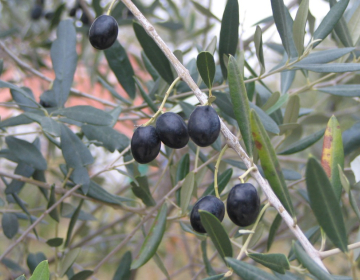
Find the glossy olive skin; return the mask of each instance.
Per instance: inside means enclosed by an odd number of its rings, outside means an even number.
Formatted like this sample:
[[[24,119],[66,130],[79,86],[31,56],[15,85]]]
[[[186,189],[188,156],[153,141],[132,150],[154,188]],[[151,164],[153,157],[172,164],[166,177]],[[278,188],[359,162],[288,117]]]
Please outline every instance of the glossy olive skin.
[[[229,193],[227,200],[227,212],[230,219],[233,223],[239,226],[244,227],[251,225],[255,222],[260,210],[260,200],[256,188],[252,184],[248,183],[242,183],[234,186]]]
[[[159,136],[161,141],[167,146],[171,148],[178,149],[182,148],[187,145],[189,140],[189,136],[187,126],[182,118],[178,114],[170,112],[166,112],[157,118],[156,125],[156,131]]]
[[[31,19],[36,20],[40,19],[42,15],[43,11],[43,6],[39,4],[35,4],[31,11],[31,15],[30,13]]]
[[[160,139],[156,132],[156,129],[152,126],[148,126],[144,127],[138,127],[135,131],[131,140],[131,151],[134,158],[138,163],[145,164],[150,162],[156,158],[159,153],[161,145]]]
[[[89,33],[89,40],[92,46],[97,49],[102,50],[106,49],[112,46],[117,38],[118,34],[118,24],[116,20],[112,16],[106,15],[102,15],[95,19],[90,28]]]
[[[190,138],[192,139],[194,143],[201,147],[206,147],[210,145],[215,142],[219,135],[220,131],[220,121],[218,116],[215,110],[210,106],[199,106],[194,110],[190,116],[188,123],[188,130]]]
[[[209,195],[203,197],[199,200],[197,201],[192,210],[190,214],[190,220],[192,227],[196,232],[201,233],[206,233],[206,231],[201,222],[199,210],[204,210],[209,212],[219,219],[221,223],[223,219],[225,214],[225,208],[224,204],[221,200],[214,196]]]

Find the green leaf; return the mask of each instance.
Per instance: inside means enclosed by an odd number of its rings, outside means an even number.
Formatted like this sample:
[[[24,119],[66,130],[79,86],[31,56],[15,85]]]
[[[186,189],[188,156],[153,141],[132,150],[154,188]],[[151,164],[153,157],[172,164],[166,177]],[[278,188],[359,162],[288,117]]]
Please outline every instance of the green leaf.
[[[335,26],[334,30],[336,35],[340,40],[343,45],[347,47],[353,46],[353,42],[351,36],[346,22],[344,18],[345,17],[341,17],[337,24]],[[334,6],[337,2],[337,0],[329,0],[330,7]]]
[[[321,51],[314,52],[309,55],[300,61],[294,64],[294,66],[300,65],[313,64],[322,64],[330,62],[335,60],[349,53],[355,49],[356,48],[349,47],[348,48],[344,48],[332,49]]]
[[[115,75],[117,79],[128,95],[131,99],[135,99],[135,83],[133,78],[134,74],[134,71],[125,50],[117,39],[112,46],[104,51],[105,56],[108,62],[110,68]]]
[[[320,39],[322,40],[326,38],[334,28],[342,16],[345,10],[349,3],[349,0],[340,0],[338,3],[331,7],[331,8],[318,27],[315,31],[313,37],[314,40]],[[314,48],[315,47],[321,42],[318,42],[314,44]]]
[[[329,87],[325,87],[317,88],[317,90],[324,92],[329,93],[333,95],[347,97],[360,97],[360,85],[358,84],[349,84],[347,85],[337,85]]]
[[[277,154],[282,155],[288,155],[296,153],[302,151],[311,146],[322,138],[324,134],[325,130],[326,129],[323,129],[310,135],[290,145],[280,152]]]
[[[354,150],[360,147],[360,122],[356,122],[352,127],[347,130],[344,131],[342,135],[343,142],[344,148],[344,154],[347,155],[353,151]]]
[[[306,252],[304,251],[300,245],[295,243],[294,246],[294,250],[297,258],[305,268],[307,268],[310,273],[319,279],[326,280],[333,280],[334,278],[327,272],[314,262],[314,260],[310,258]]]
[[[272,270],[282,274],[286,273],[285,272],[285,271],[290,269],[290,265],[289,261],[285,255],[283,254],[265,254],[255,253],[251,253],[247,255],[255,261],[271,269]]]
[[[180,204],[182,213],[186,213],[187,211],[188,206],[190,202],[194,187],[195,187],[195,176],[194,172],[189,172],[185,178],[183,185],[181,189],[181,195]]]
[[[23,275],[20,276],[15,279],[16,280],[26,280],[25,276]]]
[[[139,80],[135,77],[133,77],[137,86],[138,86],[140,93],[145,102],[147,103],[149,107],[153,112],[154,113],[156,113],[158,110],[157,106],[154,104],[152,100],[149,96],[145,91],[142,86]]]
[[[287,101],[289,96],[288,94],[285,94],[281,96],[274,105],[273,105],[268,109],[266,111],[267,114],[270,115],[283,106]]]
[[[188,154],[184,154],[186,155],[183,155],[178,164],[178,167],[176,172],[175,183],[176,184],[180,181],[184,179],[189,172],[190,168],[190,155]]]
[[[60,109],[54,112],[53,111],[53,115],[58,115],[65,116],[65,117],[85,124],[89,124],[103,126],[108,126],[112,124],[113,120],[112,116],[108,113],[103,111],[103,110],[98,109],[91,106],[82,105],[80,106],[76,106],[65,108]]]
[[[119,265],[114,275],[112,280],[130,280],[131,274],[131,268],[132,256],[131,251],[127,251],[123,256],[120,261]]]
[[[7,258],[3,258],[1,261],[1,263],[7,267],[9,269],[13,271],[19,271],[23,273],[26,271],[16,262],[12,261],[12,260]]]
[[[45,260],[38,264],[38,265],[34,271],[34,272],[30,278],[29,280],[49,280],[50,276],[50,272],[47,259]]]
[[[29,268],[31,273],[34,273],[34,271],[39,264],[43,261],[46,260],[46,256],[41,252],[35,253],[37,254],[30,253],[27,258],[27,264]]]
[[[60,264],[59,271],[59,276],[62,277],[63,277],[70,268],[77,258],[81,250],[81,248],[76,248],[69,251],[62,260]]]
[[[206,273],[210,276],[214,276],[216,274],[212,267],[207,255],[207,241],[206,239],[202,241],[201,240],[201,244],[202,256],[205,267]]]
[[[352,40],[352,42],[357,43],[360,36],[360,16],[359,18],[360,10],[360,5],[358,5],[358,6],[348,22],[348,27]]]
[[[304,48],[304,40],[306,23],[308,15],[309,7],[309,0],[302,0],[300,4],[294,21],[293,30],[293,35],[294,41],[297,51],[300,56],[303,54]]]
[[[155,253],[153,257],[154,262],[155,262],[158,267],[163,273],[168,280],[170,280],[170,276],[163,262],[158,254],[159,253]]]
[[[104,126],[82,125],[81,129],[89,140],[96,140],[102,144],[94,144],[98,146],[103,146],[111,152],[117,150],[120,152],[124,150],[130,143],[129,139],[125,135],[120,133],[116,130],[110,127]]]
[[[56,237],[54,238],[49,239],[45,242],[51,247],[58,247],[62,245],[63,243],[63,238]]]
[[[91,270],[84,270],[80,272],[79,272],[71,277],[69,280],[84,280],[90,277],[94,272]]]
[[[17,194],[18,193],[13,193],[12,196],[17,205],[20,207],[25,214],[30,223],[30,226],[33,222],[33,218],[37,219],[36,218],[36,217],[31,216],[31,215],[27,209],[24,202],[21,200]],[[38,238],[38,236],[37,232],[35,228],[33,228],[33,231],[36,237]],[[23,214],[21,213],[16,213],[16,215]]]
[[[347,245],[347,239],[344,222],[341,209],[333,188],[325,172],[318,161],[311,157],[308,161],[306,169],[306,184],[311,207],[319,224],[325,232],[334,245],[344,252],[348,252]]]
[[[230,240],[226,231],[219,220],[215,216],[208,212],[203,210],[199,210],[201,222],[212,241],[220,256],[225,260],[225,257],[232,257],[233,252],[232,247]]]
[[[78,219],[82,205],[84,201],[85,200],[81,199],[79,204],[78,206],[74,212],[70,220],[70,221],[67,232],[66,239],[64,245],[64,247],[68,247],[69,244],[71,240],[71,237],[72,231]]]
[[[283,45],[285,50],[289,57],[296,57],[297,53],[294,42],[292,33],[293,25],[293,21],[290,15],[288,10],[284,4],[283,0],[271,0],[271,3],[275,24],[281,39]]]
[[[94,160],[89,150],[84,144],[69,128],[64,125],[61,125],[61,137],[60,135],[61,143],[61,147],[62,153],[67,165],[72,168],[82,167],[91,164]]]
[[[224,11],[222,19],[221,26],[219,41],[219,55],[221,68],[224,79],[227,79],[227,70],[224,59],[224,54],[227,58],[230,55],[234,56],[235,55],[239,38],[239,7],[238,0],[228,0]]]
[[[2,218],[1,224],[4,235],[9,239],[11,239],[17,234],[19,227],[19,225],[17,217],[14,213],[3,213]]]
[[[233,269],[235,273],[244,279],[249,280],[279,280],[276,277],[254,266],[241,261],[233,258],[226,258],[226,261],[229,266]]]
[[[310,64],[302,65],[302,64],[295,66],[294,64],[294,68],[304,69],[315,72],[322,73],[336,73],[351,72],[360,71],[360,64],[356,63],[331,63],[329,64]]]
[[[20,162],[15,169],[14,175],[15,174],[19,175],[29,178],[34,174],[35,169],[32,167],[26,164],[27,163]],[[5,194],[11,194],[20,192],[20,191],[25,184],[25,182],[23,182],[13,179],[10,184],[6,187],[5,192]]]
[[[298,95],[291,95],[286,106],[283,122],[284,124],[291,123],[296,123],[299,115],[300,105],[300,99]]]
[[[282,218],[280,214],[277,214],[272,224],[271,225],[268,236],[267,245],[267,251],[269,251],[274,240],[276,233],[280,226],[282,221]]]
[[[23,114],[13,117],[11,117],[7,119],[0,121],[0,128],[15,126],[19,125],[28,124],[33,122],[34,121],[30,119]]]
[[[284,177],[273,147],[267,134],[256,113],[252,109],[251,114],[251,121],[252,135],[260,158],[261,164],[265,174],[266,179],[268,180],[271,187],[285,208],[291,216],[295,216],[293,205],[291,201],[288,189],[286,185]]]
[[[62,20],[58,26],[57,31],[57,38],[52,44],[50,53],[52,62],[56,77],[53,83],[52,89],[51,91],[52,99],[58,107],[63,107],[65,103],[68,98],[77,64],[76,41],[76,33],[74,25],[72,20]]]
[[[39,123],[43,130],[53,136],[57,136],[56,137],[60,136],[60,126],[58,122],[47,116],[43,116],[36,114],[28,112],[27,111],[24,115],[29,118],[38,123]]]
[[[237,65],[237,63],[234,57],[230,55],[228,66],[228,76],[230,95],[231,98],[233,111],[235,115],[236,120],[239,126],[241,133],[243,139],[249,156],[252,157],[253,153],[253,141],[251,136],[250,119],[250,109],[246,90],[243,78]]]
[[[150,230],[147,235],[141,248],[138,256],[134,260],[131,266],[131,269],[135,269],[140,267],[150,260],[153,255],[155,254],[162,239],[165,231],[167,214],[167,207],[165,202],[159,211],[158,214],[153,223]]]
[[[141,52],[141,57],[145,67],[148,72],[151,76],[153,80],[153,81],[157,81],[159,77],[159,74],[153,66],[150,61],[147,57],[144,52]]]
[[[56,7],[54,14],[52,18],[50,23],[49,30],[51,30],[55,27],[58,26],[61,19],[62,12],[66,9],[66,3],[63,3]]]
[[[339,201],[341,197],[342,189],[339,173],[338,164],[342,169],[344,166],[344,152],[342,139],[340,126],[334,114],[330,119],[327,125],[325,132],[322,151],[321,164],[330,180],[331,184]]]
[[[218,189],[220,195],[224,189],[229,182],[232,177],[233,171],[233,170],[234,169],[230,168],[228,169],[218,176]],[[204,192],[202,195],[202,197],[208,195],[215,195],[214,184],[214,182],[212,182]]]
[[[205,280],[220,280],[224,279],[224,275],[226,274],[220,274],[212,276],[202,279]]]
[[[191,0],[192,3],[196,9],[197,10],[202,14],[210,18],[214,18],[216,21],[221,22],[221,20],[216,16],[207,8],[206,8],[193,0]]]
[[[22,162],[27,164],[32,167],[39,170],[46,170],[47,168],[47,163],[41,153],[34,144],[28,142],[24,140],[19,139],[12,136],[7,136],[5,139],[7,145],[10,150],[17,159]]]
[[[258,26],[256,26],[256,32],[255,30],[254,40],[256,51],[256,55],[261,67],[260,71],[260,75],[262,75],[265,71],[265,65],[263,51],[262,32],[261,28]]]
[[[135,178],[137,182],[131,182],[132,190],[135,195],[136,196],[141,199],[146,206],[152,206],[156,205],[156,203],[152,196],[149,188],[147,176],[139,176]]]
[[[278,126],[274,120],[261,109],[257,106],[254,104],[250,102],[249,105],[250,105],[250,109],[253,109],[257,114],[260,119],[261,122],[266,130],[270,132],[275,134],[279,134],[280,132],[280,130]]]
[[[99,75],[98,77],[98,81],[110,92],[113,97],[123,102],[124,103],[131,105],[133,103],[130,101],[118,94],[116,90],[102,78]]]
[[[14,89],[10,89],[10,92],[14,101],[18,104],[21,109],[26,112],[29,111],[35,111],[33,110],[39,108],[39,104],[36,101],[32,92],[30,88],[24,87],[22,87],[23,92],[20,92]],[[24,96],[24,93],[28,94],[26,95],[28,96]]]
[[[209,52],[200,52],[197,57],[197,68],[202,79],[208,88],[211,89],[214,80],[216,69],[215,63],[213,55]]]
[[[163,79],[169,84],[173,83],[174,78],[171,69],[169,61],[165,55],[159,47],[152,38],[148,35],[143,27],[134,21],[133,26],[136,36],[146,55],[154,67]]]
[[[281,92],[282,94],[286,94],[291,86],[294,80],[296,73],[296,71],[284,71],[280,73],[281,77]]]

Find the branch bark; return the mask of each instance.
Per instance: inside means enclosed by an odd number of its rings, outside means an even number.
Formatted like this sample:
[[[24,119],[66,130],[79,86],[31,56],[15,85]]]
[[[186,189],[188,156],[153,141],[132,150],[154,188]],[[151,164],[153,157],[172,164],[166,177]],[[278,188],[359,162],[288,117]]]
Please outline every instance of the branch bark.
[[[198,87],[191,77],[189,72],[175,56],[156,31],[152,25],[137,8],[132,2],[131,0],[122,0],[122,1],[138,20],[146,31],[153,39],[164,53],[167,57],[175,69],[178,75],[191,89],[201,104],[205,104],[207,101],[207,97]],[[256,180],[263,190],[272,206],[277,210],[290,229],[308,254],[316,263],[326,271],[327,270],[322,261],[318,252],[312,245],[301,230],[298,225],[295,224],[293,219],[285,209],[272,190],[269,184],[261,175],[257,169],[251,173],[252,177]],[[221,131],[230,147],[236,152],[248,168],[252,167],[253,163],[239,143],[238,139],[220,119],[221,125]]]

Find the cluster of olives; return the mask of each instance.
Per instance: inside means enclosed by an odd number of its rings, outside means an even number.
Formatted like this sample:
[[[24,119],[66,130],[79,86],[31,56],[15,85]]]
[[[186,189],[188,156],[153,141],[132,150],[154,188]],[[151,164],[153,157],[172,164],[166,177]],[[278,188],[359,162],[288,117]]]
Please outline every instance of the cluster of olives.
[[[162,141],[167,146],[174,149],[180,149],[187,145],[190,137],[198,146],[205,147],[211,145],[216,140],[219,135],[220,129],[220,122],[215,110],[210,106],[199,106],[191,113],[187,126],[182,118],[178,115],[171,112],[167,112],[158,117],[156,123],[156,128],[152,126],[138,127],[135,131],[131,140],[131,149],[134,159],[138,162],[143,164],[148,163],[155,159],[159,153]]]
[[[30,16],[32,20],[39,20],[43,15],[45,19],[49,20],[53,17],[54,13],[53,11],[45,11],[44,13],[44,0],[36,0],[34,5],[32,9],[31,8]]]
[[[251,183],[241,183],[234,186],[228,194],[227,203],[227,212],[230,219],[236,225],[243,227],[249,226],[255,222],[260,210],[260,200],[256,189]],[[221,223],[225,214],[225,207],[223,202],[218,198],[211,195],[203,197],[197,201],[192,210],[190,216],[190,221],[193,228],[196,232],[203,233],[207,233],[201,222],[199,210],[204,210],[209,212],[215,216]]]

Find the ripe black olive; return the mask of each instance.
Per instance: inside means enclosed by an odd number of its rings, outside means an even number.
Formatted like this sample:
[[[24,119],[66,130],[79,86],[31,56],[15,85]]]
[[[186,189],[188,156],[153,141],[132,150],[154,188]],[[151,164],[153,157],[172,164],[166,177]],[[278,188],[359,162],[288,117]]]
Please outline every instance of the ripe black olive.
[[[199,106],[194,110],[190,116],[188,123],[188,131],[189,135],[195,144],[201,147],[205,147],[210,145],[215,142],[219,135],[220,131],[220,121],[218,116],[215,110],[210,106]]]
[[[252,184],[248,183],[241,183],[234,186],[229,193],[227,200],[227,212],[230,219],[233,223],[239,226],[245,227],[254,223],[259,213],[260,207],[260,200],[256,188]]]
[[[183,119],[177,114],[171,112],[167,112],[158,117],[156,124],[156,131],[159,136],[161,141],[167,146],[171,148],[178,149],[183,148],[187,144],[189,140],[189,136],[188,132],[187,127]]]
[[[160,139],[156,132],[156,129],[152,126],[147,126],[145,127],[138,127],[135,131],[131,140],[131,148],[132,154],[134,158],[138,163],[145,164],[150,162],[156,158],[159,153],[161,145]]]
[[[201,222],[199,210],[204,210],[209,212],[219,219],[221,223],[223,219],[225,214],[225,208],[224,204],[221,200],[214,196],[209,195],[204,197],[197,201],[192,210],[190,216],[190,221],[193,228],[196,232],[202,233],[206,233],[206,231]]]
[[[31,15],[30,13],[31,19],[36,20],[40,19],[42,15],[43,11],[43,6],[39,4],[35,4],[31,11]]]
[[[90,28],[89,33],[89,38],[90,42],[94,48],[101,50],[107,49],[107,48],[111,47],[117,38],[118,32],[118,25],[116,20],[112,16],[106,15],[102,15],[95,19]]]

